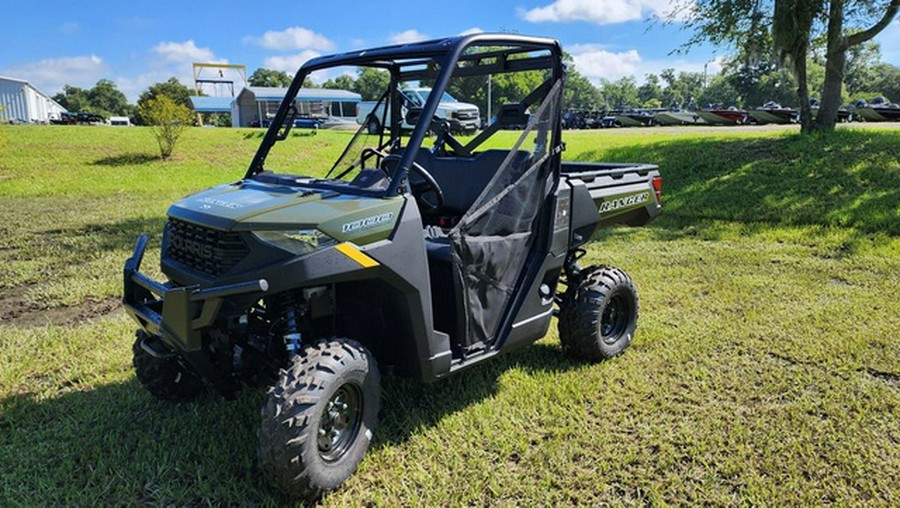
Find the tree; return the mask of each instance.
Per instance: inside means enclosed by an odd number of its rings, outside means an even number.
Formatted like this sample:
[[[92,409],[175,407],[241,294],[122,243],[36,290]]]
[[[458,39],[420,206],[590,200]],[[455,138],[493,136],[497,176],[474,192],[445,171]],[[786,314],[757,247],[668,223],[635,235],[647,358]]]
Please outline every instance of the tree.
[[[650,73],[645,75],[645,81],[638,89],[638,99],[642,106],[647,103],[652,99],[656,99],[656,101],[661,103],[662,91],[660,84],[659,78],[656,74]]]
[[[150,128],[158,143],[162,159],[166,160],[172,154],[175,144],[181,136],[185,127],[192,125],[193,121],[193,114],[191,109],[177,102],[167,95],[163,94],[158,95],[143,102],[138,107],[138,113]]]
[[[167,81],[158,83],[152,85],[140,95],[137,103],[136,118],[138,125],[151,125],[148,119],[144,118],[143,112],[149,110],[146,106],[148,102],[161,96],[166,96],[175,103],[181,105],[190,110],[191,106],[190,100],[191,90],[179,82],[177,78],[171,77]]]
[[[704,41],[736,47],[746,56],[748,65],[753,65],[753,59],[765,54],[767,47],[778,48],[780,55],[793,55],[790,59],[792,69],[798,77],[807,60],[812,42],[823,38],[825,42],[825,70],[818,117],[808,130],[830,131],[834,129],[842,99],[844,73],[848,50],[870,40],[889,25],[900,9],[900,0],[697,0],[690,3],[690,8],[678,11],[688,15],[687,27],[694,29],[694,34],[683,49]],[[775,24],[774,38],[769,38],[767,26]],[[798,91],[803,87],[798,82]],[[771,40],[771,47],[765,44]]]
[[[868,2],[849,0],[830,0],[827,15],[825,79],[819,113],[816,119],[816,130],[829,131],[834,129],[838,110],[841,104],[841,96],[847,52],[851,47],[860,45],[870,40],[887,27],[900,9],[900,0],[891,0],[887,2]],[[884,9],[882,15],[866,29],[848,34],[844,25],[845,15],[852,24],[855,17],[856,25],[872,21],[872,14],[880,10]],[[867,7],[872,9],[868,12],[863,12]]]
[[[289,87],[292,81],[292,76],[285,71],[263,68],[258,68],[249,76],[248,80],[249,86],[262,87]]]
[[[638,95],[638,90],[634,76],[626,76],[614,82],[603,79],[601,90],[610,108],[621,109],[627,107],[639,106],[640,102]]]
[[[820,7],[818,0],[774,0],[774,11],[772,31],[773,42],[782,61],[788,63],[797,81],[797,93],[800,104],[800,114],[801,132],[806,133],[812,131],[812,120],[807,77],[807,61],[814,18]]]
[[[53,96],[54,100],[71,112],[84,112],[101,114],[108,117],[114,115],[130,116],[134,108],[128,104],[125,96],[111,80],[101,79],[90,89],[85,89],[68,85],[63,86],[63,91]]]
[[[873,42],[869,42],[857,46],[851,47],[847,53],[847,60],[845,68],[845,83],[848,93],[855,94],[859,92],[868,90],[872,87],[872,83],[878,80],[882,76],[880,44]]]
[[[875,71],[876,77],[872,83],[873,88],[880,91],[880,93],[895,102],[900,102],[900,67],[889,64],[883,63],[877,65]]]
[[[348,90],[353,90],[355,85],[355,80],[351,76],[344,74],[340,75],[335,78],[326,80],[322,85],[322,88],[329,89]]]
[[[563,90],[563,101],[566,106],[579,109],[588,109],[593,110],[603,108],[605,103],[604,97],[600,90],[587,78],[578,72],[574,65],[570,65],[567,70],[566,85]]]
[[[64,84],[63,91],[53,96],[53,100],[57,102],[67,110],[71,112],[95,112],[89,111],[90,105],[88,97],[88,91],[82,88],[72,86]]]
[[[712,77],[708,86],[704,88],[695,102],[697,106],[705,106],[708,104],[720,104],[726,107],[730,106],[739,94],[732,84],[731,80],[723,73]]]
[[[97,82],[93,88],[88,91],[87,96],[89,102],[91,106],[112,115],[127,115],[129,109],[126,96],[122,92],[118,90],[115,83],[106,79],[102,79]]]
[[[361,67],[358,72],[358,76],[354,83],[353,91],[362,95],[362,100],[367,101],[378,100],[388,87],[390,82],[390,74],[386,71],[369,67]]]

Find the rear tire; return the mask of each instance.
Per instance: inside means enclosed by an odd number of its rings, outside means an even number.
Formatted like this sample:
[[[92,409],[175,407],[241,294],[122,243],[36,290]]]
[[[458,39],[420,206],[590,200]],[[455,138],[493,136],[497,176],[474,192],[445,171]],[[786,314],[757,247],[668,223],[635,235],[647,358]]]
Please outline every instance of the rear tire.
[[[306,348],[301,354],[296,356],[290,366],[280,372],[278,381],[269,389],[268,398],[262,409],[262,423],[259,433],[258,456],[261,469],[269,482],[286,494],[311,500],[336,488],[354,473],[367,452],[372,434],[376,427],[380,400],[380,378],[375,358],[359,343],[346,339],[333,339]]]
[[[174,402],[182,402],[195,398],[203,391],[204,383],[199,377],[185,367],[175,358],[156,358],[142,348],[141,344],[147,337],[147,333],[139,329],[136,333],[136,339],[133,345],[133,364],[137,378],[146,389],[158,399]]]
[[[558,324],[559,337],[564,351],[575,359],[594,362],[610,358],[622,353],[632,340],[636,329],[639,307],[638,293],[631,278],[622,270],[608,266],[592,266],[581,271],[570,283],[561,303]]]

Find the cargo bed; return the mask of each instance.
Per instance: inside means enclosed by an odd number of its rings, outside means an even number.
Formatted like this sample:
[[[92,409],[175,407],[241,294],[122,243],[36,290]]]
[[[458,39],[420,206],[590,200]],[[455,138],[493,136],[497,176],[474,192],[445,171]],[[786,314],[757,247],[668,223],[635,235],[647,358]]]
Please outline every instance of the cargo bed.
[[[652,222],[661,210],[660,196],[662,183],[656,164],[561,162],[561,174],[573,189],[573,213],[578,214],[580,210],[585,210],[584,206],[579,207],[577,202],[583,202],[587,195],[594,203],[594,208],[599,213],[600,219],[599,227],[607,227],[618,224],[633,226],[641,226]]]

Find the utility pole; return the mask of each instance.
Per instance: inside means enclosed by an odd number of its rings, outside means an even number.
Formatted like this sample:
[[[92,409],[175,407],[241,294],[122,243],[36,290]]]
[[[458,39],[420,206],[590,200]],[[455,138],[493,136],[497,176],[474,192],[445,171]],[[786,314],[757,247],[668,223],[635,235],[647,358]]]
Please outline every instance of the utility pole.
[[[491,82],[492,82],[490,73],[487,77],[488,78],[487,89],[487,120],[485,125],[489,125],[491,120],[492,112],[492,93]]]

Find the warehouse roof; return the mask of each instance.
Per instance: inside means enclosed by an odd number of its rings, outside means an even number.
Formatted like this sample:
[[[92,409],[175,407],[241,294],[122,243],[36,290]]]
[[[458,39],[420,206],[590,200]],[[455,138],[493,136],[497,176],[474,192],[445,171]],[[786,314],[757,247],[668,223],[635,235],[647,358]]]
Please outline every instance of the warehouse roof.
[[[195,111],[203,113],[230,112],[234,99],[230,97],[218,97],[196,96],[190,96],[190,100]]]
[[[296,100],[302,102],[333,101],[360,101],[362,97],[360,94],[344,90],[317,88],[301,88],[297,95]],[[283,99],[287,93],[288,89],[279,87],[246,87],[239,93],[238,97],[246,93],[252,94],[257,101],[279,101]]]
[[[29,87],[35,91],[39,95],[43,97],[47,101],[51,102],[57,106],[63,111],[68,111],[49,95],[43,92],[26,80],[4,76],[0,76],[0,81],[6,81],[18,83],[22,84]]]

